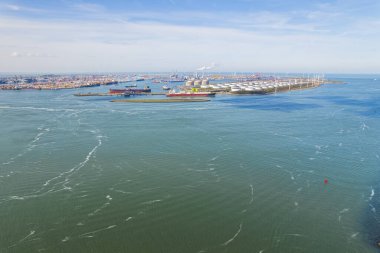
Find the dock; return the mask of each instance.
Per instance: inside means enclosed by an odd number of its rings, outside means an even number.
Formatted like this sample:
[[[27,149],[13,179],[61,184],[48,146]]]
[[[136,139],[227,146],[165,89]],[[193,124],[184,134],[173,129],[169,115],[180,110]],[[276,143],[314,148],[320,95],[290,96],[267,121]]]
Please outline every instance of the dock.
[[[79,97],[86,96],[121,96],[124,94],[118,94],[102,93],[77,93],[73,95],[76,96],[81,96]]]
[[[111,100],[111,102],[126,103],[174,103],[193,102],[207,102],[211,100],[209,99],[201,99],[199,98],[195,99],[191,99],[181,98],[183,99],[175,98],[169,98],[165,99],[134,99],[116,100]]]
[[[89,96],[124,96],[124,94],[119,94],[101,93],[77,93],[73,95],[82,97]],[[152,92],[150,93],[143,93],[129,94],[132,96],[139,96],[160,95],[165,95],[168,93],[162,92]]]

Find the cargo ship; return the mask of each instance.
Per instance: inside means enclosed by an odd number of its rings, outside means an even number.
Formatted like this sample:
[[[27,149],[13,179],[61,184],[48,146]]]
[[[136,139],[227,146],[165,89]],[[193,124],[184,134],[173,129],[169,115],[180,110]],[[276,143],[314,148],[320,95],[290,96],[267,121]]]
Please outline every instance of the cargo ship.
[[[110,89],[109,92],[109,94],[124,94],[125,93],[127,89]]]

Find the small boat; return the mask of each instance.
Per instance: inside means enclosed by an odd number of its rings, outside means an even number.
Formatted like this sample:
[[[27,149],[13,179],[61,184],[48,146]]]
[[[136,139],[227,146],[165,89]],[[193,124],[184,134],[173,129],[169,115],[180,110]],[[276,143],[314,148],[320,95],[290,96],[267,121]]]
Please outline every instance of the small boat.
[[[138,82],[143,81],[146,79],[142,77],[136,77],[135,80],[136,81]]]
[[[171,88],[169,86],[165,85],[161,87],[163,88],[161,89],[166,90],[170,90]]]

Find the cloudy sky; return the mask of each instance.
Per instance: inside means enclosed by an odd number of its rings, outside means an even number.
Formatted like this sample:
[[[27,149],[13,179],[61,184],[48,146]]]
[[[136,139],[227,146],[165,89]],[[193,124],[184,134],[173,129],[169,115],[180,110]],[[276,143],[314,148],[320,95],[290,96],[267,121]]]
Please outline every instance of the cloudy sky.
[[[335,1],[297,0],[292,1],[280,0],[156,0],[99,1],[59,0],[0,0],[0,72],[67,72],[144,71],[193,71],[202,66],[215,65],[214,71],[291,72],[356,73],[380,73],[380,0],[339,0]]]

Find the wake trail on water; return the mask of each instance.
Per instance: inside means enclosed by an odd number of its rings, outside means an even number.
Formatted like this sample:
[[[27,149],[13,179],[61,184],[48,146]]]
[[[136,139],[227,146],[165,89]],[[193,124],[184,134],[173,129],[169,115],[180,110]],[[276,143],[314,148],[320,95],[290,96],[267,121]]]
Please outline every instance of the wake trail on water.
[[[226,246],[235,240],[236,238],[240,233],[242,229],[242,224],[243,226],[242,222],[239,226],[239,228],[237,232],[232,236],[234,237],[232,237],[221,245]]]
[[[49,132],[50,132],[50,128],[46,128],[43,126],[37,128],[38,132],[33,139],[33,140],[28,143],[22,152],[12,157],[7,161],[2,163],[2,165],[8,165],[14,163],[17,159],[22,157],[26,154],[34,149],[37,145],[36,143],[40,140],[43,135]]]
[[[23,151],[11,158],[7,161],[2,163],[2,165],[8,165],[14,163],[17,159],[22,157],[32,150],[35,150],[33,149],[39,145],[37,145],[38,141],[42,138],[42,136],[51,131],[51,129],[46,126],[46,124],[37,128],[38,132],[31,142],[29,142],[26,146]],[[73,111],[79,113],[81,112],[81,110],[69,109],[56,109],[48,108],[28,107],[20,107],[0,106],[0,110],[1,108],[12,109],[26,109],[39,110],[52,111],[71,112]],[[65,116],[65,112],[64,114],[59,115],[49,120],[55,121]]]
[[[104,136],[99,135],[95,138],[97,138],[97,144],[91,149],[82,162],[81,162],[67,171],[60,173],[59,175],[49,179],[44,183],[40,189],[36,191],[29,195],[21,196],[11,196],[3,200],[7,201],[14,200],[24,200],[26,199],[40,197],[50,193],[53,193],[65,190],[71,190],[71,187],[66,186],[70,182],[69,178],[82,169],[91,159],[95,154],[98,148],[102,146],[102,139]],[[51,189],[46,188],[51,185]],[[62,188],[58,188],[61,184]]]
[[[94,236],[94,234],[104,231],[115,228],[116,227],[118,226],[116,225],[110,225],[110,226],[96,230],[82,234],[77,237],[81,238],[86,237],[90,237],[90,238]]]
[[[98,139],[98,143],[87,155],[84,160],[77,165],[70,169],[70,170],[63,172],[57,176],[50,179],[46,181],[43,185],[43,186],[47,186],[52,182],[56,180],[61,178],[66,175],[70,176],[74,173],[78,171],[88,163],[88,162],[95,153],[98,148],[102,145],[102,141],[101,137],[99,138]]]
[[[107,200],[103,205],[87,215],[89,216],[93,216],[95,215],[104,209],[109,205],[111,204],[112,198],[110,195],[107,195],[106,198]]]
[[[250,191],[251,195],[251,198],[249,202],[249,204],[252,204],[254,199],[254,192],[253,185],[252,184],[248,185],[250,186],[251,192]]]
[[[369,199],[371,201],[375,194],[374,188],[371,186],[371,193]]]
[[[36,110],[40,111],[55,112],[66,112],[75,111],[75,109],[59,109],[55,108],[37,107],[25,106],[21,107],[5,106],[0,106],[0,109],[4,109],[19,110]]]
[[[36,231],[34,230],[32,230],[28,235],[21,239],[16,243],[8,247],[9,248],[15,247],[16,246],[24,241],[35,234]]]

